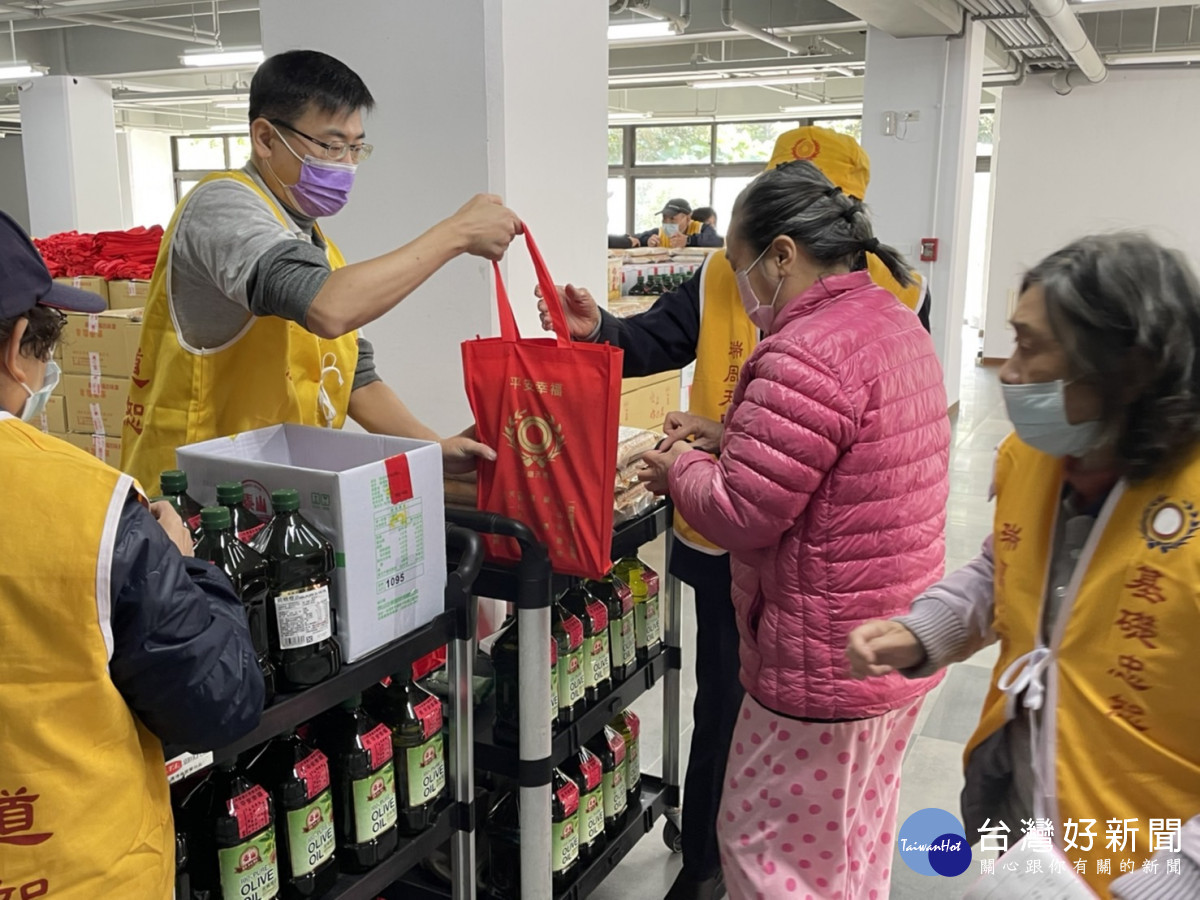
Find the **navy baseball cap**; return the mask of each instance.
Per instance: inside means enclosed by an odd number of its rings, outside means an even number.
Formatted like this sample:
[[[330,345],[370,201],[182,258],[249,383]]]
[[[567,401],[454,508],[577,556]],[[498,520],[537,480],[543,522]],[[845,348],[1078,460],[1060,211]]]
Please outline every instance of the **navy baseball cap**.
[[[0,210],[0,319],[12,319],[23,315],[38,305],[70,312],[91,313],[101,312],[107,308],[105,300],[98,295],[56,282],[52,278],[41,256],[24,230],[6,213]]]

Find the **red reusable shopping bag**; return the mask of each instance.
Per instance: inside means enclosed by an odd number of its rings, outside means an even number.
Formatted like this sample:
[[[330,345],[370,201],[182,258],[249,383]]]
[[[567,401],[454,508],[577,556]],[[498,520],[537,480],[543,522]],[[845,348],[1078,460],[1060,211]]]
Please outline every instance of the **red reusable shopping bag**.
[[[476,420],[477,439],[498,452],[496,463],[478,463],[478,507],[524,522],[548,548],[554,571],[591,578],[603,577],[611,567],[613,499],[623,351],[608,344],[573,343],[554,283],[527,228],[524,233],[539,285],[548,306],[556,338],[521,339],[498,266],[495,275],[501,337],[465,341],[462,346],[466,392]],[[493,559],[519,561],[518,545],[509,538],[488,537],[488,550]]]

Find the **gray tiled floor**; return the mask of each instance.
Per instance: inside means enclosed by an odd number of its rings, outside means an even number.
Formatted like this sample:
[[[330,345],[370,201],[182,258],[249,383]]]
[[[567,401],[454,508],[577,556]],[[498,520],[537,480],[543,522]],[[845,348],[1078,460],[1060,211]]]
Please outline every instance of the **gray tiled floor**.
[[[918,809],[936,806],[956,813],[962,784],[962,749],[974,728],[997,654],[994,646],[949,669],[945,679],[928,695],[905,759],[899,809],[899,821]],[[994,447],[1009,431],[994,371],[966,365],[951,457],[951,493],[947,510],[947,570],[962,566],[976,554],[991,525],[991,507],[988,501]],[[678,872],[679,858],[670,854],[662,841],[662,823],[633,849],[593,896],[597,900],[661,900]],[[976,867],[956,879],[932,878],[913,873],[896,857],[890,897],[894,900],[949,900],[960,897],[976,876]],[[643,758],[648,772],[661,772],[662,698],[657,690],[641,698],[635,708],[643,723]],[[693,607],[685,587],[684,600],[684,658],[682,738],[684,768],[692,732],[691,708],[695,693],[693,662],[695,626]],[[662,564],[662,544],[648,550],[647,562]]]

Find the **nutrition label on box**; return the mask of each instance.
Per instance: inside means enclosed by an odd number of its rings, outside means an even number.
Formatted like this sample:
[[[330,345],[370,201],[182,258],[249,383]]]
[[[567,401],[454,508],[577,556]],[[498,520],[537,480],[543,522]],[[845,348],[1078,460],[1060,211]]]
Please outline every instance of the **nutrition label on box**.
[[[422,502],[421,498],[414,498],[398,504],[392,504],[385,479],[379,479],[372,487],[372,497],[374,508],[374,522],[377,612],[381,619],[418,601],[417,581],[424,572],[425,553]]]

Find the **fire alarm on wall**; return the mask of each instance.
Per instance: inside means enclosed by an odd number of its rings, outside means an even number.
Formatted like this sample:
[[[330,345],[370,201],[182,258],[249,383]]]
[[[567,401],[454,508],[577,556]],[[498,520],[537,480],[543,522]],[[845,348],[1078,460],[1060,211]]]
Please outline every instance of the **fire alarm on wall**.
[[[938,244],[939,242],[937,238],[922,238],[920,244],[920,260],[923,262],[936,262],[938,258]]]

